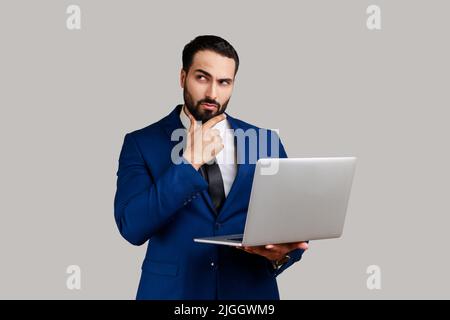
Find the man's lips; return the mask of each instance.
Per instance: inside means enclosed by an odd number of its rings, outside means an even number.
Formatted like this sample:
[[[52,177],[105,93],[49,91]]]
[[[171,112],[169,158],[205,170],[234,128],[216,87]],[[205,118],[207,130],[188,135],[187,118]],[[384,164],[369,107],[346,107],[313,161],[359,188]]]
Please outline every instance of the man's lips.
[[[207,110],[213,111],[217,109],[218,107],[218,106],[214,104],[202,103],[201,105]]]

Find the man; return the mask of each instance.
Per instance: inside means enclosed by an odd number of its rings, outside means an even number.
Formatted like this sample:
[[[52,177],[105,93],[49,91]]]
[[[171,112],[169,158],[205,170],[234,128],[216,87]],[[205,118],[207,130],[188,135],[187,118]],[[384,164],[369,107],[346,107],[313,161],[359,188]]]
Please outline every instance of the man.
[[[116,195],[114,203],[116,223],[122,236],[134,245],[141,245],[149,240],[136,299],[279,299],[276,276],[301,258],[308,245],[303,242],[242,248],[195,243],[192,238],[220,235],[243,233],[250,195],[255,163],[249,161],[252,150],[267,150],[267,157],[287,157],[282,144],[278,141],[276,150],[272,150],[270,140],[263,146],[258,138],[256,149],[238,143],[231,130],[247,131],[252,130],[260,136],[261,129],[225,114],[232,92],[239,63],[238,54],[226,40],[216,36],[199,36],[186,45],[183,51],[183,65],[180,75],[180,83],[184,93],[184,105],[178,105],[168,116],[145,128],[127,134],[120,154]],[[184,132],[181,155],[176,152],[179,141],[174,141],[175,132],[180,130]]]

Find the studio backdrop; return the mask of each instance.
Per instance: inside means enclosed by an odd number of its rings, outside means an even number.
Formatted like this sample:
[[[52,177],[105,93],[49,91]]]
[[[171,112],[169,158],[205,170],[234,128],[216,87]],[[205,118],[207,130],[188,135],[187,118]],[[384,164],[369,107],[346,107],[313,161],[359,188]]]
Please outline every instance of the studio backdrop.
[[[0,4],[0,254],[0,299],[134,299],[146,246],[132,246],[121,237],[115,224],[113,206],[119,155],[125,134],[153,123],[165,116],[184,100],[179,82],[182,47],[198,35],[213,34],[227,39],[239,53],[240,65],[227,113],[263,128],[278,129],[289,157],[354,156],[358,158],[343,236],[339,239],[312,241],[303,259],[278,277],[281,299],[342,299],[449,298],[450,274],[449,242],[450,206],[448,199],[450,175],[449,77],[450,71],[449,23],[450,2],[436,0],[256,1],[172,1],[2,0]]]

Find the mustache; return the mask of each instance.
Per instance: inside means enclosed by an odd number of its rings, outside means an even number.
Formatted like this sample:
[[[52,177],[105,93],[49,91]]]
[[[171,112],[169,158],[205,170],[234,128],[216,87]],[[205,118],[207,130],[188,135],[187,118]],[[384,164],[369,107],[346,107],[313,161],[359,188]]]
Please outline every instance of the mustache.
[[[220,103],[217,102],[217,101],[209,99],[203,99],[199,101],[198,104],[199,105],[203,103],[211,104],[212,105],[216,105],[220,110]]]

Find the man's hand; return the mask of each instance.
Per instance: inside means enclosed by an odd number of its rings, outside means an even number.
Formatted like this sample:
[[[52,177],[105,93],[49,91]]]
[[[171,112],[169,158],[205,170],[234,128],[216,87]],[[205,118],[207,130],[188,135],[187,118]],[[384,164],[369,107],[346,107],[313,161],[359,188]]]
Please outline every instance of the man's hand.
[[[227,118],[225,114],[218,115],[212,118],[202,125],[197,124],[197,122],[190,112],[184,107],[184,109],[191,122],[187,137],[186,148],[183,154],[183,157],[192,164],[197,171],[201,166],[214,158],[224,147],[219,129],[212,129],[213,126]]]
[[[300,249],[307,250],[308,248],[308,242],[295,242],[297,243],[273,244],[263,246],[241,247],[235,247],[237,248],[253,254],[257,254],[263,256],[272,261],[279,260],[283,258],[290,252],[296,249]]]

